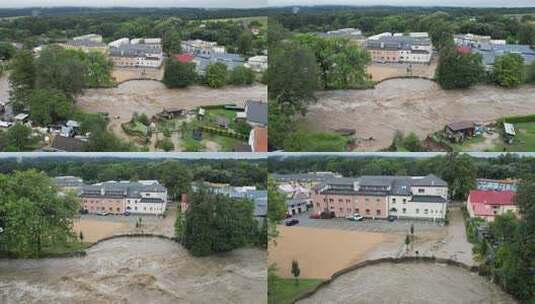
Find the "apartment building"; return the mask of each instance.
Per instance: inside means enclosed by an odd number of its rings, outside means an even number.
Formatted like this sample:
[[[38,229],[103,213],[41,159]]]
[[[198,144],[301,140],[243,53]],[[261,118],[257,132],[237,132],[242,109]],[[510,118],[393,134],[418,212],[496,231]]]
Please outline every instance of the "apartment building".
[[[107,55],[108,49],[107,44],[103,43],[103,39],[101,35],[95,34],[89,34],[81,36],[75,37],[68,41],[64,43],[59,44],[62,48],[80,50],[86,53],[93,52],[98,52]]]
[[[366,43],[366,48],[370,55],[373,62],[388,63],[430,63],[432,56],[432,45],[431,40],[426,33],[411,33],[407,35],[396,33],[383,33],[381,34],[369,37]]]
[[[512,212],[514,214],[518,214],[518,207],[516,206],[515,199],[516,192],[508,190],[499,191],[489,190],[470,190],[467,202],[467,209],[471,218],[480,218],[492,223],[497,215],[502,215],[508,212]]]
[[[118,40],[114,41],[109,44],[109,53],[110,59],[115,66],[122,67],[156,68],[160,68],[162,66],[164,57],[160,38],[141,38],[129,40],[128,38],[123,38]]]
[[[333,213],[337,217],[344,217],[351,214],[358,213],[367,218],[382,219],[392,216],[400,218],[435,220],[444,220],[446,212],[448,199],[448,186],[446,182],[433,175],[421,176],[362,176],[358,178],[334,178],[316,186],[312,193],[312,199],[314,212],[322,212],[327,211]]]
[[[107,213],[119,215],[127,213],[136,214],[161,215],[165,212],[167,205],[167,189],[157,181],[140,181],[136,182],[124,181],[109,181],[83,187],[79,195],[83,209],[90,213]]]

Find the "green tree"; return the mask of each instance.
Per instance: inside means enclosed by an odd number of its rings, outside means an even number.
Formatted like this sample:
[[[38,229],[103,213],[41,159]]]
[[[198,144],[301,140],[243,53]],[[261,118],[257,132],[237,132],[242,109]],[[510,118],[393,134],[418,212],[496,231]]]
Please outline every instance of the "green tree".
[[[254,83],[255,79],[255,72],[250,69],[243,66],[239,66],[233,69],[230,73],[230,83],[234,85],[250,85]]]
[[[15,47],[10,43],[5,42],[1,42],[0,45],[0,60],[9,60],[14,57],[17,51]]]
[[[295,279],[295,284],[298,285],[299,285],[299,278],[301,271],[299,265],[299,263],[295,260],[293,260],[291,266],[291,271]]]
[[[190,171],[182,164],[174,160],[170,160],[163,163],[158,167],[161,173],[160,178],[161,182],[167,187],[169,195],[174,199],[178,199],[182,193],[188,193],[191,189],[191,184],[193,177]]]
[[[7,146],[4,150],[11,152],[26,151],[34,142],[31,136],[31,128],[19,123],[17,123],[8,129],[6,136]]]
[[[218,88],[222,87],[226,84],[227,80],[227,67],[224,63],[219,63],[209,64],[206,70],[206,81],[208,85],[209,86],[213,88]]]
[[[253,43],[254,38],[251,32],[247,30],[245,30],[239,35],[238,42],[238,50],[240,54],[248,54],[252,51]]]
[[[181,37],[180,33],[175,30],[172,30],[165,33],[162,40],[162,45],[163,51],[169,55],[170,56],[173,54],[179,54],[181,51]]]
[[[283,193],[278,190],[278,187],[275,181],[269,177],[268,180],[268,202],[269,200],[267,215],[268,220],[273,224],[277,224],[281,222],[285,217],[288,211],[286,204],[286,198]]]
[[[465,200],[470,190],[475,188],[475,182],[477,174],[476,172],[476,168],[472,159],[466,154],[450,153],[441,160],[438,170],[438,174],[448,183],[449,198],[457,200]]]
[[[47,46],[42,51],[39,57],[36,61],[36,88],[56,89],[61,91],[68,95],[75,95],[81,93],[86,84],[87,67],[82,60],[78,52],[70,50],[66,50],[58,46]]]
[[[455,89],[471,87],[481,81],[485,72],[481,55],[473,53],[464,54],[459,52],[456,47],[452,45],[448,45],[440,50],[439,57],[439,62],[435,74],[436,79],[443,89]]]
[[[105,55],[99,52],[90,52],[86,54],[79,50],[81,58],[83,58],[83,63],[86,67],[85,84],[86,87],[108,87],[113,85],[114,83],[111,77],[111,72],[113,68],[112,62],[107,59]]]
[[[33,91],[29,98],[30,118],[44,126],[58,121],[66,119],[70,116],[71,112],[72,101],[61,91],[54,89],[38,89]]]
[[[408,151],[413,152],[418,152],[423,151],[425,150],[421,143],[420,139],[418,137],[415,133],[411,132],[410,134],[403,139],[403,145]]]
[[[167,59],[165,63],[165,69],[164,73],[163,82],[168,88],[179,88],[186,87],[195,83],[197,76],[194,63],[182,63],[171,59]]]
[[[166,152],[168,152],[174,150],[174,145],[172,141],[168,138],[164,138],[163,140],[158,141],[157,145],[158,147]]]
[[[492,75],[495,82],[497,84],[504,87],[510,88],[519,86],[523,82],[524,78],[524,62],[522,57],[518,54],[511,53],[507,53],[507,54],[497,57],[495,61]]]
[[[35,85],[36,76],[36,72],[33,55],[30,51],[23,50],[14,57],[10,63],[11,72],[9,76],[9,81],[11,89],[10,98],[16,105],[20,109],[27,105],[30,94]]]

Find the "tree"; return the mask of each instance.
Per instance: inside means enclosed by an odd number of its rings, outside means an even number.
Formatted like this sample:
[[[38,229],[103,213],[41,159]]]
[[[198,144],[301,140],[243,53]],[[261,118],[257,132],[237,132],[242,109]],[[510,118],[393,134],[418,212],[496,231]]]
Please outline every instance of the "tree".
[[[409,234],[408,236],[407,234],[404,242],[406,247],[406,251],[408,254],[409,248],[409,246],[411,242]]]
[[[511,53],[507,53],[507,54],[497,57],[495,61],[492,75],[495,82],[499,85],[505,87],[510,88],[518,86],[523,83],[524,75],[524,62],[522,57],[518,54]]]
[[[300,275],[301,271],[299,267],[299,265],[297,261],[295,260],[293,260],[291,266],[291,271],[295,279],[295,284],[298,285],[299,283],[298,279]]]
[[[163,82],[168,88],[181,88],[186,87],[193,84],[197,80],[197,75],[195,71],[195,63],[182,63],[171,59],[167,59],[165,63],[165,69],[164,73]]]
[[[4,60],[7,61],[14,57],[17,51],[13,44],[5,42],[1,42],[3,43],[0,43],[0,60]]]
[[[163,37],[162,45],[163,51],[169,55],[170,56],[173,54],[179,54],[181,51],[181,36],[179,32],[175,30],[171,30],[171,31],[166,32]]]
[[[254,83],[256,77],[255,76],[255,72],[250,69],[243,66],[238,66],[231,71],[230,76],[230,83],[234,85],[250,85]]]
[[[123,142],[120,138],[104,129],[99,129],[99,128],[92,131],[86,144],[85,145],[85,151],[98,152],[121,152],[136,151],[135,146],[131,143]]]
[[[111,78],[111,72],[113,68],[112,62],[107,59],[105,55],[99,52],[90,52],[86,54],[79,50],[79,56],[81,57],[86,69],[85,82],[85,87],[108,87],[114,84],[113,80]]]
[[[160,178],[161,182],[167,187],[170,197],[177,199],[183,193],[188,193],[191,189],[191,185],[193,178],[190,171],[182,164],[174,160],[170,160],[163,163],[158,167],[161,173]]]
[[[424,149],[419,138],[418,137],[415,133],[411,132],[410,134],[403,139],[403,145],[408,151],[412,152],[416,152],[423,151]]]
[[[482,77],[485,73],[481,55],[473,53],[462,53],[457,50],[456,46],[452,45],[448,45],[440,50],[439,57],[439,62],[435,74],[436,79],[442,88],[447,89],[457,89],[470,87],[481,81]]]
[[[208,85],[209,86],[213,88],[218,88],[222,87],[226,84],[227,78],[227,67],[225,64],[221,63],[215,63],[208,65],[208,66],[206,70],[206,81]]]
[[[177,212],[177,216],[176,218],[174,227],[175,231],[175,238],[176,236],[178,242],[182,242],[184,235],[185,218],[184,213],[185,215],[186,210],[178,210]]]
[[[61,91],[70,96],[81,93],[86,84],[87,67],[77,51],[70,50],[66,50],[58,46],[47,46],[42,50],[38,59],[36,59],[36,88],[56,89]]]
[[[17,123],[8,129],[6,136],[7,142],[7,147],[3,149],[6,151],[13,152],[26,151],[29,147],[34,142],[31,136],[31,128],[28,127],[19,123]]]
[[[449,153],[442,159],[438,169],[438,175],[448,183],[449,197],[454,200],[463,200],[467,197],[469,190],[474,189],[476,177],[476,168],[472,159],[467,154]]]
[[[241,54],[249,54],[252,50],[253,44],[253,40],[254,38],[251,32],[247,30],[245,30],[239,35],[238,42],[238,52]]]
[[[29,98],[30,118],[44,126],[58,121],[66,119],[70,116],[71,112],[72,101],[61,91],[54,89],[37,89],[32,92]]]
[[[270,176],[268,179],[268,199],[269,203],[268,206],[267,217],[270,222],[274,224],[278,224],[282,220],[284,219],[288,211],[286,204],[286,199],[283,193],[279,192],[277,184]]]
[[[290,42],[282,46],[273,50],[270,54],[270,65],[266,73],[266,78],[269,84],[268,89],[268,94],[271,100],[280,106],[282,111],[287,114],[299,112],[304,113],[308,104],[315,101],[314,93],[319,87],[318,77],[319,71],[314,54],[310,49],[294,42]]]
[[[168,152],[174,150],[174,145],[172,141],[168,138],[164,138],[163,140],[158,141],[157,146],[166,152]]]
[[[9,78],[10,88],[11,86],[10,98],[20,110],[25,107],[28,103],[29,96],[35,85],[36,75],[36,70],[34,64],[34,59],[32,53],[29,51],[23,50],[16,55],[12,60],[10,64],[11,72]]]

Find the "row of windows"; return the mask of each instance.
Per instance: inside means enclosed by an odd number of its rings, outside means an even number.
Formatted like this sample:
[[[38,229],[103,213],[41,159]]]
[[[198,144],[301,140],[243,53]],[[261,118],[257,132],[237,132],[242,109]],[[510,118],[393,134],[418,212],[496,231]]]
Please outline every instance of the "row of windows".
[[[323,202],[327,203],[327,200],[330,203],[334,203],[334,199],[330,199],[324,198]],[[352,201],[350,199],[346,199],[345,202],[348,204],[350,204]],[[380,202],[383,201],[379,198],[376,198],[375,200],[376,202]],[[344,201],[343,199],[338,199],[338,203],[343,203]],[[365,202],[369,202],[370,200],[369,198],[365,198],[364,200]],[[358,203],[358,200],[353,201],[356,203]]]

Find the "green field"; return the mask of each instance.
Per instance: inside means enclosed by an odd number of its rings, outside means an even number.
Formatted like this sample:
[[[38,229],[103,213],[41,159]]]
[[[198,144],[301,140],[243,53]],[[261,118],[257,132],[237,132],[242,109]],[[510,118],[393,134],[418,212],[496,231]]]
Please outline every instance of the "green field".
[[[524,152],[535,151],[535,122],[527,122],[525,123],[515,123],[516,136],[514,137],[513,144],[508,144],[504,142],[503,135],[492,141],[488,148],[482,149],[485,152]],[[450,144],[454,151],[473,151],[473,146],[483,143],[485,139],[483,136],[476,136],[460,144]]]
[[[299,279],[298,284],[296,284],[294,279],[287,279],[275,277],[269,280],[269,293],[268,300],[270,304],[290,304],[294,302],[297,298],[307,292],[312,290],[324,280],[316,279]]]

